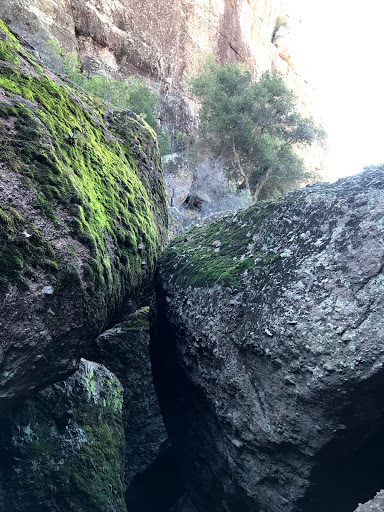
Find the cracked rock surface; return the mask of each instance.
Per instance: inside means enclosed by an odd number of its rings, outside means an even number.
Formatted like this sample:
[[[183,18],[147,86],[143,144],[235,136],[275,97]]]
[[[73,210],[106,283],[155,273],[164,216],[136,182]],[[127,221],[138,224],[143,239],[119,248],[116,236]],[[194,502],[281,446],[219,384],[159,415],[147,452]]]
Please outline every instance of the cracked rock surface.
[[[384,315],[384,170],[383,166],[331,184],[321,183],[295,191],[277,202],[262,202],[213,224],[192,230],[174,242],[163,256],[157,284],[157,317],[152,348],[155,382],[165,423],[187,479],[193,503],[198,511],[223,512],[349,512],[372,497],[383,486],[384,422]]]

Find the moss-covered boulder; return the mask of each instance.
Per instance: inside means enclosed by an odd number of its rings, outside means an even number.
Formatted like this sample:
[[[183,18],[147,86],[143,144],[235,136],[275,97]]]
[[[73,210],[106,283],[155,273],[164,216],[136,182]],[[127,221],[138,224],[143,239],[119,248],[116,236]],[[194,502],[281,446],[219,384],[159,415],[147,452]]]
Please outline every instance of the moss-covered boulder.
[[[82,359],[78,372],[64,381],[50,386],[17,409],[8,411],[0,420],[1,457],[0,474],[0,493],[3,509],[15,512],[65,512],[69,511],[86,512],[126,512],[123,477],[124,463],[124,434],[122,422],[122,403],[123,389],[117,378],[103,366]]]
[[[325,512],[349,512],[368,500],[383,486],[384,428],[384,165],[331,184],[321,183],[295,191],[275,202],[260,203],[212,224],[193,229],[171,244],[161,259],[157,289],[157,326],[151,339],[154,380],[165,424],[185,475],[194,505],[199,512]]]
[[[161,165],[155,134],[141,118],[129,111],[121,112],[113,111],[97,99],[67,84],[47,70],[24,48],[4,24],[0,22],[0,261],[0,409],[13,399],[63,376],[74,369],[87,344],[97,336],[123,304],[125,300],[138,298],[153,274],[156,258],[166,238],[167,215]]]

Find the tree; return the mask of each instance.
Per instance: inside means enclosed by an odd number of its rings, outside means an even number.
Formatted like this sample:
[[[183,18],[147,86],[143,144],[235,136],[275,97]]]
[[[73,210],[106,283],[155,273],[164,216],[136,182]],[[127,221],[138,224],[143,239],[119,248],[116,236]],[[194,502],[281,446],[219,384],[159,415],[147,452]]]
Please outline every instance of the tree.
[[[211,57],[206,60],[204,71],[192,80],[192,92],[201,98],[201,107],[199,112],[200,134],[203,141],[212,151],[223,158],[228,169],[229,176],[238,183],[250,189],[255,200],[262,195],[269,196],[280,194],[304,181],[314,177],[305,170],[303,162],[296,153],[296,148],[305,147],[325,137],[324,131],[315,125],[314,119],[302,116],[298,109],[296,96],[286,87],[281,74],[277,72],[265,72],[258,81],[253,81],[251,74],[242,64],[232,64],[220,65]]]

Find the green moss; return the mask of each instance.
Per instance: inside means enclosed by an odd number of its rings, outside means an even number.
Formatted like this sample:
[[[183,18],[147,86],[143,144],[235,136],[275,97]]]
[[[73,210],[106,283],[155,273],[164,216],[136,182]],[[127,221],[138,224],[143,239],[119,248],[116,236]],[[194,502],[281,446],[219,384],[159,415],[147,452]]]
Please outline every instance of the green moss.
[[[0,291],[5,291],[7,287],[8,283],[12,282],[23,287],[28,287],[28,278],[32,269],[38,267],[48,269],[52,272],[57,271],[57,264],[54,251],[52,245],[46,242],[40,233],[33,224],[28,222],[12,207],[5,205],[0,205],[0,247],[2,254],[2,261],[0,279]]]
[[[0,432],[1,441],[18,454],[10,463],[14,470],[9,473],[8,490],[11,496],[10,509],[12,509],[12,499],[22,500],[22,510],[38,510],[42,512],[50,512],[54,510],[72,510],[102,512],[113,509],[117,512],[126,512],[123,477],[125,439],[122,421],[122,388],[118,380],[112,375],[91,367],[89,374],[80,373],[69,383],[69,387],[60,383],[52,386],[14,411],[10,411],[3,417]]]
[[[30,54],[23,48],[18,40],[1,19],[0,21],[0,33],[2,36],[0,39],[0,61],[6,62],[15,65],[19,65],[22,59],[27,65],[32,67],[33,69],[41,71],[43,69],[37,63],[35,58]]]
[[[125,331],[139,331],[144,330],[149,331],[149,306],[146,306],[139,309],[132,314],[122,325],[122,329]]]
[[[138,289],[146,278],[152,275],[159,246],[159,232],[154,223],[154,217],[160,220],[160,231],[166,225],[165,194],[161,176],[150,177],[151,171],[140,172],[136,162],[140,158],[146,165],[148,157],[161,169],[160,159],[154,133],[141,120],[116,112],[117,122],[111,114],[106,123],[103,104],[95,98],[78,90],[74,93],[68,85],[55,83],[34,66],[34,73],[29,73],[32,58],[27,56],[11,33],[3,44],[3,57],[14,65],[0,65],[0,86],[8,92],[11,102],[0,106],[0,118],[13,123],[17,134],[10,137],[6,125],[0,125],[0,136],[4,142],[0,148],[0,160],[23,177],[25,183],[37,192],[34,207],[42,212],[55,227],[60,228],[58,209],[64,207],[69,213],[68,226],[62,226],[69,234],[88,246],[91,255],[84,268],[92,286],[87,288],[88,299],[86,306],[101,325],[104,321],[95,312],[109,304],[112,310],[119,308],[126,291]],[[132,154],[131,140],[136,140],[146,146],[146,153]],[[18,56],[11,60],[7,52],[18,52]],[[14,272],[18,272],[20,267],[15,259]],[[142,252],[137,251],[140,243],[144,248]],[[124,127],[124,139],[119,137]],[[153,136],[152,145],[149,135]]]
[[[254,206],[238,213],[233,216],[225,218],[206,227],[196,228],[175,240],[165,252],[162,258],[162,263],[176,282],[184,286],[210,286],[216,283],[237,287],[241,285],[248,270],[254,268],[256,262],[262,266],[268,266],[276,256],[273,252],[264,254],[261,248],[250,249],[249,245],[257,232],[258,220],[270,214],[272,207],[269,202],[260,202]]]
[[[20,61],[19,60],[16,52],[20,50],[20,44],[16,37],[12,34],[8,28],[2,20],[0,20],[0,30],[5,36],[5,40],[0,40],[0,60],[7,61],[16,64]]]

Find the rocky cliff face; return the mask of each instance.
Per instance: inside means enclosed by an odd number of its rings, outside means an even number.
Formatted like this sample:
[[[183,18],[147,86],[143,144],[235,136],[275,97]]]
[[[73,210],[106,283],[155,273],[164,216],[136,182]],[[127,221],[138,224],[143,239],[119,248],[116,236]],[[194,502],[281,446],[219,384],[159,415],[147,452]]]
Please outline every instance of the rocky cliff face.
[[[2,22],[0,28],[0,134],[2,142],[0,149],[0,251],[2,264],[0,287],[0,321],[2,328],[0,348],[0,408],[24,394],[66,375],[75,369],[79,358],[89,344],[111,320],[127,300],[137,301],[146,283],[151,280],[157,255],[166,238],[167,214],[160,158],[154,132],[132,112],[110,112],[102,103],[79,90],[75,91],[41,66],[40,62],[24,49]]]
[[[166,425],[188,480],[193,502],[199,512],[256,512],[348,512],[371,497],[383,485],[384,377],[383,269],[384,257],[384,167],[331,184],[320,184],[293,192],[278,202],[263,202],[208,226],[194,229],[169,247],[162,260],[157,290],[159,314],[153,347],[155,380]]]
[[[78,52],[85,68],[92,72],[122,77],[133,74],[141,76],[159,94],[158,114],[162,127],[171,133],[175,159],[164,163],[169,204],[177,207],[187,199],[189,194],[197,195],[193,184],[200,168],[205,168],[206,155],[193,165],[185,161],[185,154],[177,148],[176,136],[179,131],[187,134],[192,142],[196,137],[196,115],[199,105],[190,93],[189,80],[201,69],[207,53],[213,53],[221,63],[244,62],[256,76],[267,70],[279,70],[284,76],[288,86],[295,92],[304,113],[310,114],[312,89],[296,71],[291,53],[290,32],[284,23],[276,31],[276,21],[292,10],[287,2],[280,0],[163,0],[155,2],[148,0],[60,0],[8,0],[0,6],[0,16],[16,31],[32,44],[43,54],[47,53],[46,41],[54,37],[64,49]],[[325,148],[316,144],[316,148],[302,154],[308,168],[321,173],[325,166]],[[215,197],[205,193],[204,200],[214,204],[214,209],[220,209]],[[227,190],[228,180],[223,169],[220,176]],[[218,164],[214,158],[208,165],[213,168]],[[213,177],[208,172],[207,181]]]
[[[10,26],[38,48],[44,52],[42,41],[55,37],[65,49],[78,52],[87,68],[95,70],[103,68],[121,75],[138,74],[147,78],[160,93],[160,115],[163,124],[173,132],[180,130],[190,133],[193,129],[196,105],[190,97],[188,85],[190,77],[200,69],[207,53],[214,53],[221,63],[244,61],[256,75],[270,69],[277,69],[285,75],[288,84],[300,98],[305,109],[310,105],[310,89],[292,65],[286,29],[272,42],[276,20],[280,13],[286,14],[287,8],[281,0],[174,0],[167,1],[133,0],[102,1],[96,0],[62,0],[58,2],[51,0],[9,0],[0,6],[0,15]]]

